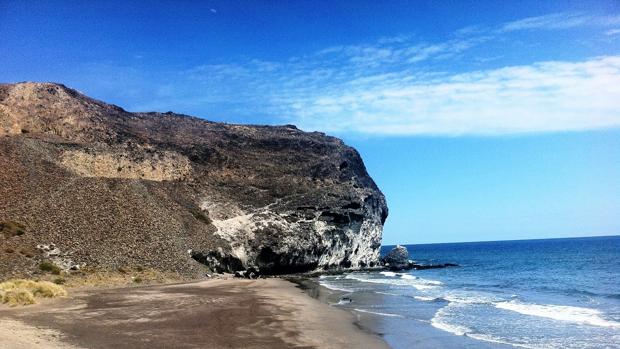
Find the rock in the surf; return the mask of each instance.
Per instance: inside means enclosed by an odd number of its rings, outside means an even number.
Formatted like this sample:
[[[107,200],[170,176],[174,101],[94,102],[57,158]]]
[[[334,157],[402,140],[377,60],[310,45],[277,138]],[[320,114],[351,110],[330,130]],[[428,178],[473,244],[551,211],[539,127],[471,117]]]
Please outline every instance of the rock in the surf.
[[[404,246],[398,245],[392,249],[387,255],[383,257],[383,261],[386,266],[391,270],[396,270],[407,269],[410,267],[409,254],[407,250]]]

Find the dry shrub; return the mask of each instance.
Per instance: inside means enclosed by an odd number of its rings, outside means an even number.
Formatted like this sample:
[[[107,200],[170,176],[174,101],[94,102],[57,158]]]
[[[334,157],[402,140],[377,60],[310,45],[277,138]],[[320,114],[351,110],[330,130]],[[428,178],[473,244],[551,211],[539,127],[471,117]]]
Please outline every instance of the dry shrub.
[[[14,289],[5,291],[0,289],[0,299],[3,304],[8,304],[12,306],[21,305],[26,305],[35,304],[36,302],[35,298],[33,294],[27,290],[21,289]]]
[[[26,233],[26,227],[23,225],[19,223],[11,221],[8,221],[4,222],[0,222],[0,233],[4,235],[6,239],[7,238],[10,238],[16,236],[20,236]]]
[[[37,281],[20,279],[18,280],[12,280],[0,283],[0,303],[12,305],[24,305],[36,303],[36,298],[53,298],[67,295],[66,290],[61,286],[48,281]]]

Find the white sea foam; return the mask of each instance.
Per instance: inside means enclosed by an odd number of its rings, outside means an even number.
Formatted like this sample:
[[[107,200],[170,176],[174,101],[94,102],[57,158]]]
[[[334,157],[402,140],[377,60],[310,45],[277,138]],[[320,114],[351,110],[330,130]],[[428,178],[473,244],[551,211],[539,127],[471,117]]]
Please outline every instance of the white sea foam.
[[[435,316],[431,320],[431,325],[436,328],[459,336],[467,334],[472,331],[467,327],[449,323],[446,319],[448,312],[452,305],[449,305],[436,312]]]
[[[491,342],[501,344],[510,345],[516,347],[531,349],[540,349],[540,347],[511,342],[492,336],[484,334],[474,333],[467,333],[466,335],[469,337],[482,341]]]
[[[331,290],[344,292],[348,292],[349,293],[354,292],[354,290],[347,288],[342,287],[333,285],[326,282],[319,282],[320,285]]]
[[[561,321],[584,324],[595,326],[616,328],[620,328],[620,323],[613,321],[601,318],[602,313],[598,310],[594,309],[570,306],[549,305],[528,304],[514,301],[507,302],[501,302],[494,304],[498,308],[508,310],[527,315],[548,318]]]
[[[381,274],[388,277],[395,277],[397,274],[394,272],[387,271],[383,271],[379,273]]]
[[[453,303],[468,304],[485,304],[490,303],[499,300],[490,296],[486,296],[482,294],[475,293],[459,292],[450,292],[442,296],[445,300]]]
[[[404,318],[404,316],[397,314],[388,313],[376,312],[368,310],[360,309],[355,308],[354,310],[359,312],[366,313],[383,316],[390,317],[395,317]]]
[[[435,288],[442,284],[441,282],[433,280],[429,280],[413,276],[406,278],[374,278],[368,277],[368,274],[348,274],[346,278],[368,283],[382,284],[400,286],[410,286],[415,288],[419,290],[427,290]]]
[[[427,296],[414,296],[413,298],[417,300],[424,301],[434,301],[438,298]]]
[[[451,323],[449,322],[450,316],[450,312],[456,307],[462,308],[463,307],[468,307],[468,305],[464,303],[452,303],[447,306],[439,310],[430,321],[432,326],[441,330],[457,335],[470,337],[478,340],[502,344],[531,349],[537,349],[538,347],[517,343],[511,342],[488,334],[476,333],[471,329],[465,326]]]

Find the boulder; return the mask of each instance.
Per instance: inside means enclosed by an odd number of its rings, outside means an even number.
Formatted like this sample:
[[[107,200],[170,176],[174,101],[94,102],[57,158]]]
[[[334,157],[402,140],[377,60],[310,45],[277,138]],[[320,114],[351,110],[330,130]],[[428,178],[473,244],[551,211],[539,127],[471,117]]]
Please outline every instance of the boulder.
[[[391,270],[397,270],[406,269],[410,268],[409,254],[407,250],[404,246],[398,245],[392,249],[387,255],[383,257],[383,263]]]

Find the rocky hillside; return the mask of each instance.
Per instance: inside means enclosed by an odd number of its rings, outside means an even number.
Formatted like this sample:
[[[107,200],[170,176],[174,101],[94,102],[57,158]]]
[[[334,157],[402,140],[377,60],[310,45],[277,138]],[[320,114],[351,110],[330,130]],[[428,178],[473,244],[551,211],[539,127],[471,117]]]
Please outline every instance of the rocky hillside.
[[[95,100],[62,85],[47,83],[0,84],[0,276],[21,275],[33,270],[43,260],[49,259],[64,268],[87,266],[109,270],[121,267],[146,267],[192,275],[203,273],[206,267],[216,271],[235,271],[253,267],[267,274],[322,269],[372,266],[378,261],[382,227],[388,213],[384,197],[368,174],[358,153],[338,139],[316,132],[308,133],[291,126],[255,126],[223,124],[172,113],[130,113],[119,107]]]

